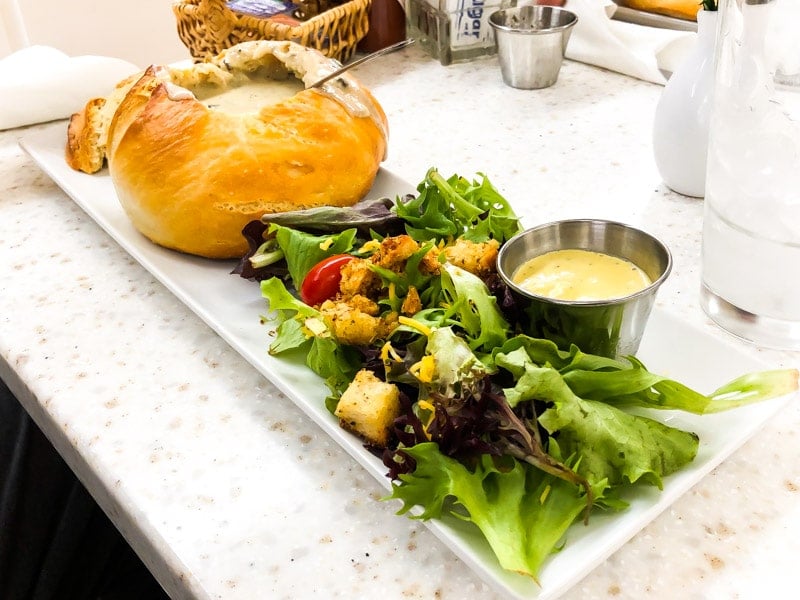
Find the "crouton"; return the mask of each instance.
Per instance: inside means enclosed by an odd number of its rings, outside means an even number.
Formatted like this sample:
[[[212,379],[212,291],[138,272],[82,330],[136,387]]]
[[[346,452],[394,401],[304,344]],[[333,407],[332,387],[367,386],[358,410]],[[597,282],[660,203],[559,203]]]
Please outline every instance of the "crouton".
[[[372,297],[381,289],[381,278],[369,268],[367,259],[355,258],[344,265],[341,270],[341,277],[339,290],[343,298],[348,298],[357,295]]]
[[[402,272],[405,268],[406,261],[416,252],[420,249],[419,245],[414,239],[407,235],[397,235],[399,236],[388,237],[383,240],[378,251],[370,257],[371,262],[381,267],[397,272]]]
[[[480,277],[486,276],[496,270],[496,262],[499,246],[499,241],[492,239],[486,242],[473,242],[459,237],[454,244],[445,248],[444,253],[445,257],[448,262]]]
[[[361,308],[345,301],[337,300],[326,300],[319,308],[334,337],[341,343],[353,345],[368,345],[379,339],[386,338],[396,325],[392,319],[385,319],[368,313],[371,312],[377,313],[377,305],[372,309],[373,303],[362,296],[358,296],[358,301],[354,304],[361,304]],[[361,310],[362,307],[370,311]]]
[[[405,315],[411,316],[422,310],[423,306],[418,291],[414,286],[410,286],[401,307],[401,313]]]
[[[342,427],[358,435],[370,443],[380,447],[387,447],[393,421],[399,416],[400,410],[399,390],[396,385],[382,381],[369,370],[361,369],[340,398],[334,413],[338,418]]]
[[[424,255],[418,266],[420,272],[426,275],[439,275],[441,270],[441,263],[439,258],[442,253],[442,249],[437,246],[432,248]]]
[[[380,313],[380,307],[375,301],[365,296],[358,294],[347,299],[347,303],[350,307],[372,316],[378,316]]]

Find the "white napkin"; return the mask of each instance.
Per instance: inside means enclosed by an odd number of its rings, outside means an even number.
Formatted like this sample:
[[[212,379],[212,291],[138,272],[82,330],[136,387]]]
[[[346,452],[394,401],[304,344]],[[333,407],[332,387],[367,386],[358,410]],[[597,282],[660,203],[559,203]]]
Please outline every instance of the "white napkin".
[[[572,32],[566,52],[566,58],[591,64],[647,81],[664,85],[667,81],[661,70],[671,73],[690,49],[696,37],[696,33],[652,27],[612,20],[617,5],[609,0],[567,0],[564,7],[578,15],[578,21]]]
[[[58,50],[45,46],[31,46],[15,52],[0,61],[0,130],[65,118],[83,107],[90,98],[107,95],[119,81],[140,70],[137,66],[120,59],[97,56],[86,56],[70,57]]]

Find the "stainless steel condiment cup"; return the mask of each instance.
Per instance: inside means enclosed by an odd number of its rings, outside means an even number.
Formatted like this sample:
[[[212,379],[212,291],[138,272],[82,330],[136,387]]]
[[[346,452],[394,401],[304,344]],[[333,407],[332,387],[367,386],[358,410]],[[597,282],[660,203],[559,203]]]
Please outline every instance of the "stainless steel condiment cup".
[[[523,89],[537,89],[549,87],[556,82],[572,30],[578,19],[575,14],[567,10],[551,6],[534,5],[499,10],[490,15],[489,22],[494,31],[503,82],[512,87]]]
[[[671,253],[665,244],[646,232],[623,223],[594,219],[581,219],[552,222],[523,231],[507,242],[501,249],[498,256],[498,272],[510,289],[518,304],[524,332],[532,336],[549,339],[566,351],[573,343],[586,353],[616,358],[636,354],[658,290],[672,269]],[[525,262],[539,255],[562,249],[581,249],[607,254],[628,260],[643,270],[652,283],[647,287],[631,295],[605,300],[581,301],[560,300],[534,294],[525,290],[513,281],[516,270]]]

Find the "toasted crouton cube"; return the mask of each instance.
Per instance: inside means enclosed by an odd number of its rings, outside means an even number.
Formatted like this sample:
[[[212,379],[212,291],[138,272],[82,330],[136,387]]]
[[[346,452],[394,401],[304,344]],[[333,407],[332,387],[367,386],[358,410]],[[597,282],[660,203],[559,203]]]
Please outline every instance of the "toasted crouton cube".
[[[441,266],[440,257],[442,250],[439,246],[435,246],[428,251],[423,257],[418,266],[421,273],[428,275],[439,275]]]
[[[380,308],[377,303],[369,298],[362,295],[354,295],[346,300],[347,304],[355,309],[372,316],[378,316],[380,313]]]
[[[381,278],[368,267],[368,260],[357,258],[350,261],[343,266],[341,270],[341,279],[339,288],[342,296],[346,298],[357,295],[370,296],[379,291],[381,287]]]
[[[459,238],[453,245],[445,248],[444,253],[448,262],[479,276],[484,276],[496,270],[496,262],[499,246],[499,242],[493,239],[481,243]]]
[[[379,316],[374,316],[377,312],[377,305],[363,296],[355,296],[351,301],[343,301],[327,300],[318,308],[334,337],[341,343],[353,345],[368,345],[378,339],[386,337],[394,328],[396,324],[388,319],[384,319]]]
[[[399,390],[396,385],[382,381],[369,370],[361,369],[340,398],[334,414],[338,417],[342,427],[358,435],[370,443],[380,447],[387,447],[393,421],[399,416],[400,410]]]
[[[398,236],[388,237],[383,240],[379,249],[370,259],[375,265],[397,272],[402,272],[405,268],[406,261],[416,252],[420,249],[419,245],[414,239],[407,235],[403,234]]]

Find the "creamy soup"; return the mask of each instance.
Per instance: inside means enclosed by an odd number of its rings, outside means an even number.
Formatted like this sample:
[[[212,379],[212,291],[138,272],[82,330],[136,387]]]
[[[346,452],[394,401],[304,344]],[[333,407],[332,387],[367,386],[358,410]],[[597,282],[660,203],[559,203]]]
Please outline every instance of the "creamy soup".
[[[604,300],[623,297],[637,292],[650,285],[651,280],[640,268],[631,262],[611,255],[578,249],[566,249],[549,252],[526,261],[515,272],[512,278],[515,283],[528,292],[541,296],[564,300],[588,301],[593,300]]]
[[[228,87],[204,86],[194,90],[196,97],[211,109],[224,111],[230,113],[243,113],[256,111],[265,106],[277,103],[293,96],[304,89],[303,82],[295,78],[283,80],[249,81]]]

